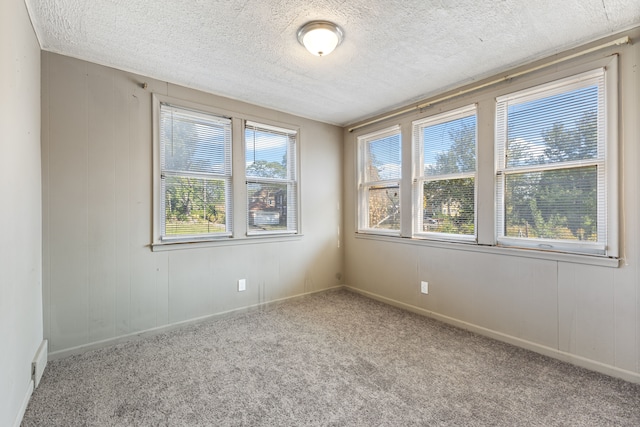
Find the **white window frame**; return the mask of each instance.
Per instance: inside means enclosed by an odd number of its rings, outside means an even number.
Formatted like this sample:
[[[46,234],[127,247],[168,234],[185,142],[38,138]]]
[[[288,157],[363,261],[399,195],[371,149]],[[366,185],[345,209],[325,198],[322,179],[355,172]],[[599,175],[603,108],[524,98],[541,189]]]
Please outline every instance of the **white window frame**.
[[[613,56],[605,67],[595,69],[558,80],[553,81],[502,96],[496,98],[496,124],[495,128],[496,172],[495,176],[496,206],[496,240],[498,246],[511,247],[613,257],[618,257],[618,194],[617,183],[618,179],[617,96],[617,56]],[[507,138],[506,117],[509,103],[542,98],[566,92],[593,84],[600,76],[603,80],[599,96],[599,114],[603,115],[603,128],[598,129],[598,154],[597,159],[536,166],[525,166],[507,167],[505,159]],[[504,188],[506,176],[511,173],[521,173],[560,169],[567,169],[578,166],[596,166],[598,170],[597,186],[598,200],[604,200],[604,204],[598,206],[597,220],[598,224],[598,242],[583,242],[577,241],[511,237],[505,236],[505,201]]]
[[[231,237],[233,233],[233,198],[232,165],[232,123],[231,118],[210,111],[207,107],[188,103],[177,102],[167,98],[161,98],[154,95],[153,109],[154,113],[154,237],[154,243],[178,243],[214,240]],[[161,110],[166,107],[193,113],[194,117],[200,116],[213,121],[217,121],[229,127],[229,139],[224,148],[225,173],[210,173],[183,171],[170,171],[164,169],[162,139],[160,133],[161,119]],[[219,180],[225,182],[225,231],[221,232],[202,234],[165,235],[165,194],[164,179],[170,175]]]
[[[367,156],[368,142],[399,134],[401,143],[400,154],[402,154],[402,133],[399,125],[395,125],[381,130],[363,135],[357,138],[357,160],[358,190],[357,229],[359,233],[395,236],[400,236],[402,228],[402,213],[399,211],[400,221],[400,226],[397,230],[393,230],[371,227],[369,223],[369,218],[368,193],[373,188],[397,188],[399,196],[399,207],[402,206],[401,177],[390,179],[375,181],[367,181],[366,174],[366,160]]]
[[[477,105],[476,103],[432,116],[426,117],[412,122],[413,157],[413,168],[414,176],[412,180],[413,186],[412,210],[414,214],[413,223],[413,236],[426,239],[476,242],[478,233],[477,226],[478,163]],[[474,178],[474,235],[468,235],[438,232],[423,231],[424,212],[423,203],[425,182],[444,180]],[[424,176],[424,140],[423,133],[426,128],[451,121],[472,116],[476,116],[475,143],[475,166],[474,171],[455,174],[446,174],[431,176]]]
[[[301,127],[293,123],[280,122],[249,114],[245,114],[187,100],[156,93],[152,93],[153,175],[152,225],[150,246],[152,251],[170,251],[190,248],[211,247],[240,244],[249,244],[258,240],[287,241],[303,237],[301,188],[300,145]],[[226,215],[227,221],[231,221],[226,233],[172,237],[163,237],[162,217],[164,213],[163,208],[160,137],[160,106],[163,102],[183,109],[196,111],[213,116],[231,119],[231,195],[226,199],[230,206]],[[248,224],[247,220],[248,202],[247,187],[245,177],[245,154],[244,127],[246,121],[258,123],[262,126],[288,130],[297,134],[295,152],[296,205],[295,209],[296,225],[295,231],[268,233],[247,233]]]
[[[268,124],[261,121],[245,120],[242,133],[243,147],[243,162],[246,155],[246,146],[247,142],[245,138],[247,128],[252,127],[288,136],[287,149],[287,177],[282,179],[278,178],[255,177],[246,175],[246,168],[245,171],[245,187],[247,190],[247,205],[246,218],[247,236],[281,235],[284,234],[299,234],[300,230],[299,211],[300,199],[298,171],[298,149],[299,129],[287,128]],[[266,230],[259,231],[250,229],[250,216],[249,195],[248,188],[249,184],[283,184],[287,186],[287,228],[279,230]]]

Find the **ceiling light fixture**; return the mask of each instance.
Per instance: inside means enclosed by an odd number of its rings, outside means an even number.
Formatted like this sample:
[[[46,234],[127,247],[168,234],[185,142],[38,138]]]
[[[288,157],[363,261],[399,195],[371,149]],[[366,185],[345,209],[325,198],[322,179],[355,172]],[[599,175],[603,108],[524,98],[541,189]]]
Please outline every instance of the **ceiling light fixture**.
[[[317,56],[325,56],[331,53],[343,40],[343,31],[336,24],[326,21],[310,21],[299,29],[297,34],[298,40],[308,51]]]

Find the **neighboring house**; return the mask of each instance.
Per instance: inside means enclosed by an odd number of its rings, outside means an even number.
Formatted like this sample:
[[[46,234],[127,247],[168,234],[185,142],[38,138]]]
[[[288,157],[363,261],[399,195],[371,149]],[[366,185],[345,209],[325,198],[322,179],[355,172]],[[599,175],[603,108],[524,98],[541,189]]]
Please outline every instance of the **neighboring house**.
[[[270,188],[263,187],[250,196],[249,203],[249,225],[254,226],[278,225],[286,223],[286,189],[281,189],[274,191]]]

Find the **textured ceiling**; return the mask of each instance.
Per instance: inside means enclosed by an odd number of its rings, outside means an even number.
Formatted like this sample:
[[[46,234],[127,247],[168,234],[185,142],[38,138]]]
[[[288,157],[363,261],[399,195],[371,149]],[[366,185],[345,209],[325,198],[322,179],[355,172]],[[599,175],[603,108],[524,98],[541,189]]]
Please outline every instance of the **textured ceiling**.
[[[225,0],[25,0],[43,49],[129,71],[263,106],[334,124],[346,125],[408,103],[625,29],[640,23],[640,0]],[[330,20],[344,28],[345,40],[331,55],[319,58],[310,54],[297,42],[296,31],[306,22],[317,19]]]

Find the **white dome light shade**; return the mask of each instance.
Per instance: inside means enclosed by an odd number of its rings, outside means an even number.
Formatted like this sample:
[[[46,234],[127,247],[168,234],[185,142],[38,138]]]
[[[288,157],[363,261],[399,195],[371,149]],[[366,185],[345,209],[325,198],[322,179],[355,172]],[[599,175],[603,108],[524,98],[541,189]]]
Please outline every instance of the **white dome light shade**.
[[[324,56],[330,53],[342,42],[343,36],[342,30],[336,25],[330,22],[324,21],[313,21],[304,25],[298,32],[298,40],[309,52],[317,56]]]

